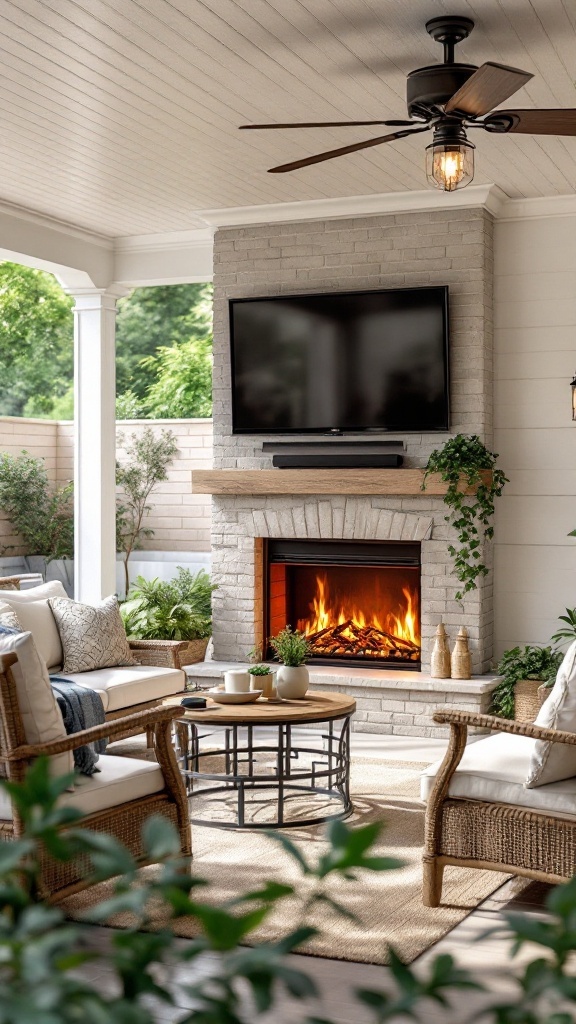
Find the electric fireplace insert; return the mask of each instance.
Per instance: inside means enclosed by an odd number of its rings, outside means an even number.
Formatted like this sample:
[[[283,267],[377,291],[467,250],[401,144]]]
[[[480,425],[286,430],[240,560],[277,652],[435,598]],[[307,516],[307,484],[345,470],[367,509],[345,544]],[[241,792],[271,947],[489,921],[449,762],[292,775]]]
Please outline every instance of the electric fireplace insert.
[[[420,543],[407,542],[270,540],[264,542],[264,650],[270,659],[273,653],[268,643],[269,638],[287,625],[306,633],[312,648],[311,662],[323,664],[371,665],[376,668],[392,667],[419,670],[421,645],[420,624]]]

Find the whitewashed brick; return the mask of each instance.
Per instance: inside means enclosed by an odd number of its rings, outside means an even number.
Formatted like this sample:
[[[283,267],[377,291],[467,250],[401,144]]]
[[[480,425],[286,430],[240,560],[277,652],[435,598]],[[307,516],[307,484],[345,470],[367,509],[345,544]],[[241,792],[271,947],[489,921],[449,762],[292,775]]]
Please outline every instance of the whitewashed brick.
[[[306,538],[316,539],[320,537],[320,531],[318,511],[318,507],[317,503],[307,502],[304,507],[306,526]]]

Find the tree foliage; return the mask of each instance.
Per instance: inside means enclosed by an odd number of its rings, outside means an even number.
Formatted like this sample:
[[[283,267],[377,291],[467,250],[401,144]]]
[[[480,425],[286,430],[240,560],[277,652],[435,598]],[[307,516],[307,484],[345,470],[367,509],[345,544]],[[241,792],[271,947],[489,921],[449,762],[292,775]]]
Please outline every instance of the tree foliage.
[[[143,368],[148,369],[153,382],[148,388],[143,408],[147,416],[157,418],[186,418],[193,417],[204,418],[212,415],[212,375],[211,338],[193,338],[188,341],[169,347],[161,347],[155,356],[149,357],[142,362]]]
[[[51,274],[9,262],[1,262],[0,268],[0,415],[17,415],[42,416],[50,413],[53,401],[68,389],[73,373],[73,299],[66,294]]]
[[[118,418],[183,418],[211,416],[211,313],[212,285],[203,283],[134,289],[131,295],[119,300],[116,333]],[[67,295],[51,274],[5,261],[0,268],[0,415],[32,416],[65,419],[73,417],[73,298]]]

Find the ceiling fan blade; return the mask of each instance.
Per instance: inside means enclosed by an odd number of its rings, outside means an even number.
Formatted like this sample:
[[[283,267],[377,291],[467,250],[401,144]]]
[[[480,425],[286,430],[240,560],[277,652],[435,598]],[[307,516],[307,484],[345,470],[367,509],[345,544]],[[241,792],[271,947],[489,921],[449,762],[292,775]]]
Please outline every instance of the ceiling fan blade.
[[[576,108],[559,109],[521,110],[512,110],[496,111],[488,120],[496,120],[502,117],[513,118],[513,124],[509,127],[509,132],[530,134],[559,135],[576,136]]]
[[[268,129],[314,128],[321,127],[334,127],[361,126],[380,125],[407,126],[420,123],[407,120],[395,120],[391,121],[375,120],[367,121],[348,121],[326,122],[281,123],[269,124],[243,125],[239,126],[239,130]]]
[[[531,79],[533,75],[524,71],[491,62],[487,62],[481,66],[449,100],[445,106],[445,113],[457,111],[470,116],[478,117],[486,113],[503,102]]]
[[[428,130],[429,125],[409,131],[405,130],[367,140],[305,158],[269,169],[269,173],[283,173],[295,170],[314,164],[342,156],[364,149],[400,139]]]

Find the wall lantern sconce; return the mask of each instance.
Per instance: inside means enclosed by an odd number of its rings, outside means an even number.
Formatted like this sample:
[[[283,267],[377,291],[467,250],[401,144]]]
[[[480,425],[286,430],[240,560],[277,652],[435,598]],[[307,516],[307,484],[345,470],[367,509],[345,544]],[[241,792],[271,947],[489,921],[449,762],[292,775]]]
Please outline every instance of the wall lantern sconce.
[[[570,384],[571,388],[572,406],[572,420],[576,422],[576,372]]]

